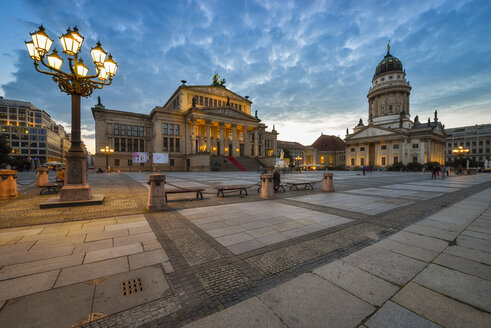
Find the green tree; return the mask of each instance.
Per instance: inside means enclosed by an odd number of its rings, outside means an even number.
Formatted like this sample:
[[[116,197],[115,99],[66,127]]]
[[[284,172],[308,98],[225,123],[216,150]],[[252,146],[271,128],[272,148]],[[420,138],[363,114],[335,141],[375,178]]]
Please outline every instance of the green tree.
[[[0,166],[3,166],[9,164],[11,160],[11,155],[12,149],[8,143],[6,137],[6,135],[1,134],[0,137]]]

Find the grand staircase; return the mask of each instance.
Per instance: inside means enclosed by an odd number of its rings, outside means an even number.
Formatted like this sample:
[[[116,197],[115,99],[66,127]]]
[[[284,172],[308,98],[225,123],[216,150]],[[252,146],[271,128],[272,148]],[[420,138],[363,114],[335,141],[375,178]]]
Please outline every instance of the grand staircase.
[[[252,171],[254,172],[259,170],[261,164],[256,158],[242,157],[218,156],[210,158],[210,169],[212,170],[217,166],[219,171]]]

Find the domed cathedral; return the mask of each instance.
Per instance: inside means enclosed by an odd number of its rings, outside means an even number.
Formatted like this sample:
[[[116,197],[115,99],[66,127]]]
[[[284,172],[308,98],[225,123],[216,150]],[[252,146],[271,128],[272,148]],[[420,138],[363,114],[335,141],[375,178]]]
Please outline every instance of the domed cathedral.
[[[347,129],[346,144],[346,166],[352,168],[366,165],[385,168],[401,162],[405,165],[412,162],[423,164],[430,162],[444,163],[445,135],[444,126],[438,121],[437,110],[432,121],[429,117],[427,123],[421,123],[417,115],[411,121],[410,108],[410,95],[411,87],[406,78],[406,74],[401,61],[390,53],[390,42],[387,46],[387,52],[383,59],[377,64],[372,81],[372,85],[367,95],[368,101],[368,121],[366,125],[361,118],[351,134]]]

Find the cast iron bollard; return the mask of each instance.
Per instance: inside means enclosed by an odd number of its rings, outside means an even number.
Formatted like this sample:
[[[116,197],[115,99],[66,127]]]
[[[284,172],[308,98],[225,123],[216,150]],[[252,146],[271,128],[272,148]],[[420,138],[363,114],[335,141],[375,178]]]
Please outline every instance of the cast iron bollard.
[[[274,196],[274,192],[273,175],[272,173],[265,173],[261,175],[261,192],[260,197],[263,198],[270,198]]]
[[[0,199],[6,199],[15,198],[19,196],[18,194],[16,178],[17,178],[17,171],[15,170],[0,170]]]
[[[334,192],[333,177],[333,173],[325,173],[323,174],[322,191],[327,192]]]
[[[48,173],[47,175],[48,169],[48,168],[41,167],[36,170],[36,184],[35,184],[37,187],[44,186],[49,183],[48,178]]]
[[[166,209],[165,190],[165,175],[157,174],[150,174],[148,177],[148,183],[150,186],[148,194],[147,210],[152,211],[158,211]]]

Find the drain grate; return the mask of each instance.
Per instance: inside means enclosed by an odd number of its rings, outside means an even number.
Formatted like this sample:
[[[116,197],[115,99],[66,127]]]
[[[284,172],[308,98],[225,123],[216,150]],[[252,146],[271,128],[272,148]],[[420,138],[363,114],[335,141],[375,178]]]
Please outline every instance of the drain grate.
[[[124,281],[121,286],[121,292],[123,296],[126,296],[134,294],[143,291],[143,285],[140,277],[135,279],[131,279],[127,281]]]

